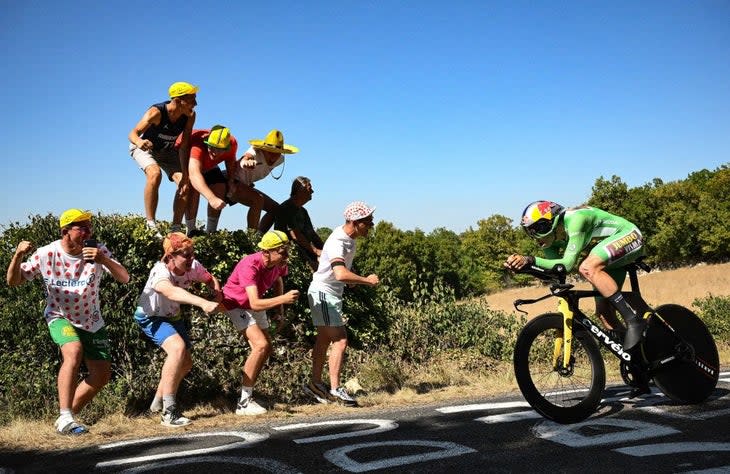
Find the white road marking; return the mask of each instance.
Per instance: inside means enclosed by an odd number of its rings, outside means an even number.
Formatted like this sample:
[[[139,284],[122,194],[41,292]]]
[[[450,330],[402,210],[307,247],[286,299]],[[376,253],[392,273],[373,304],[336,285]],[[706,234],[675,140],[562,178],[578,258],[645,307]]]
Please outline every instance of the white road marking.
[[[325,426],[335,426],[364,424],[375,425],[375,428],[317,436],[292,440],[299,444],[305,444],[343,438],[364,436],[389,431],[398,428],[398,424],[394,421],[390,420],[376,419],[354,419],[352,420],[338,420],[310,423],[301,423],[281,426],[272,428],[275,430],[282,431],[286,431]]]
[[[633,456],[642,457],[671,454],[687,452],[723,452],[730,451],[730,443],[704,442],[678,442],[676,443],[661,443],[633,446],[614,449],[614,451]]]
[[[403,440],[399,441],[377,442],[349,445],[327,451],[323,454],[326,459],[340,468],[352,472],[364,472],[381,469],[459,456],[477,452],[473,449],[456,443],[418,440]],[[362,449],[386,447],[387,446],[416,446],[437,448],[438,451],[402,456],[367,462],[359,462],[352,459],[347,455],[352,451]]]
[[[125,441],[98,446],[101,449],[107,449],[144,444],[154,441],[209,437],[231,436],[238,438],[243,438],[243,441],[234,442],[208,448],[204,448],[179,451],[173,451],[157,454],[117,459],[101,462],[96,464],[96,468],[104,468],[139,462],[155,461],[172,458],[196,456],[229,450],[249,446],[263,441],[269,438],[268,434],[263,434],[248,432],[228,431],[230,432],[210,432],[186,434],[175,436],[148,438]]]

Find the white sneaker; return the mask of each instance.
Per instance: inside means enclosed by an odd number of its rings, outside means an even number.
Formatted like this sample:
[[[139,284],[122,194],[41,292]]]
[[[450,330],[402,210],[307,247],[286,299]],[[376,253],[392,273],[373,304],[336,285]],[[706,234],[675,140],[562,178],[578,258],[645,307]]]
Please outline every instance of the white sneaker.
[[[236,411],[236,415],[246,415],[250,416],[263,414],[267,412],[267,410],[256,402],[251,396],[247,398],[239,401],[237,407]]]
[[[54,425],[58,433],[65,435],[79,435],[83,434],[88,433],[88,428],[80,423],[76,422],[72,416],[65,415],[61,415],[56,421]]]
[[[156,238],[161,238],[163,237],[158,228],[157,227],[156,223],[145,222],[149,230],[151,230],[154,234]]]
[[[357,401],[351,396],[347,392],[344,387],[341,386],[335,389],[331,389],[329,392],[332,397],[337,401],[345,405],[345,406],[356,407],[358,406]]]
[[[188,425],[191,423],[191,420],[182,415],[182,414],[176,406],[173,406],[165,410],[164,410],[161,416],[161,424],[165,426],[172,427],[180,427]]]

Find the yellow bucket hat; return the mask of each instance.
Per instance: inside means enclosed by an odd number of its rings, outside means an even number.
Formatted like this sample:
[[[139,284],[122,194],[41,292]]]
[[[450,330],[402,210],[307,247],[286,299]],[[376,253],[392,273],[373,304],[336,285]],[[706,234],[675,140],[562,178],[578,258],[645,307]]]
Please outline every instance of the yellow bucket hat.
[[[286,234],[282,231],[274,230],[266,233],[262,236],[261,241],[256,245],[263,250],[271,250],[287,244],[290,242]]]
[[[170,86],[168,90],[170,98],[178,97],[190,94],[195,94],[199,91],[199,87],[186,82],[175,82]]]
[[[207,145],[214,148],[223,149],[228,149],[230,146],[231,137],[230,134],[230,129],[221,125],[213,126],[204,142]]]
[[[300,150],[292,145],[284,144],[284,137],[281,131],[274,129],[269,132],[263,140],[257,139],[249,140],[249,143],[255,148],[275,153],[286,154],[292,154],[296,153]]]
[[[92,216],[90,212],[80,210],[80,209],[73,208],[65,211],[61,214],[59,221],[60,227],[63,228],[75,222],[90,221]]]

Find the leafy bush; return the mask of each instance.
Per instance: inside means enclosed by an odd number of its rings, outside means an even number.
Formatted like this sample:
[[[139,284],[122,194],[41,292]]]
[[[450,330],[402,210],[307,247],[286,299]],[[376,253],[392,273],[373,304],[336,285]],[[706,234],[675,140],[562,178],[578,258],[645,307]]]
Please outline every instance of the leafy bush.
[[[730,342],[730,297],[720,297],[711,295],[707,297],[698,299],[693,302],[693,305],[699,309],[699,314],[708,328],[715,338],[717,343],[723,342],[725,343]]]

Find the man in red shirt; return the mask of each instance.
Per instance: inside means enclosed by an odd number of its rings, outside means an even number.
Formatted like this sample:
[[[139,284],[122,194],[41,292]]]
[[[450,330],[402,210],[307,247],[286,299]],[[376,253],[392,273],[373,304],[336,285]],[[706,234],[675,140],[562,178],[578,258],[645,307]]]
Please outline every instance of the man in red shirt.
[[[231,205],[236,203],[226,197],[227,191],[231,186],[231,181],[235,174],[234,170],[238,166],[236,161],[237,141],[228,128],[221,125],[215,125],[209,130],[193,130],[190,139],[190,158],[188,166],[188,171],[190,182],[195,191],[194,195],[190,197],[192,206],[189,208],[197,211],[199,197],[202,193],[208,202],[206,233],[216,232],[221,211],[227,204]],[[188,229],[188,237],[200,232],[193,227]],[[225,175],[218,166],[220,162],[225,162],[226,172]]]

